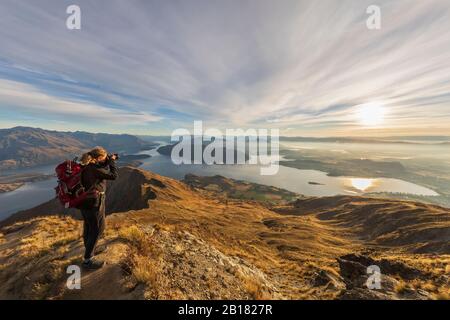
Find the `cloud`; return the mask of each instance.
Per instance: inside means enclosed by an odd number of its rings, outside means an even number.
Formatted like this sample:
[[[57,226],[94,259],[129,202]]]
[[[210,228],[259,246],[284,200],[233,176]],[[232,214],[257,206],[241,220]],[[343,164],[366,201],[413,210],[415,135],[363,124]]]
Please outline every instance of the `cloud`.
[[[288,0],[276,1],[268,0],[224,1],[216,0],[164,1],[155,0],[126,2],[119,0],[104,2],[78,1],[82,11],[82,30],[70,31],[65,28],[65,8],[69,3],[65,1],[23,1],[3,0],[0,4],[0,58],[7,67],[0,71],[0,77],[22,83],[34,93],[20,98],[22,109],[34,99],[48,100],[54,106],[77,100],[88,115],[97,111],[118,122],[123,115],[125,121],[155,121],[168,115],[185,115],[187,120],[198,119],[219,126],[245,126],[250,124],[288,126],[323,127],[327,130],[342,130],[356,125],[353,114],[357,105],[375,100],[384,101],[391,111],[387,125],[393,127],[420,127],[432,125],[439,118],[444,128],[450,124],[450,82],[450,8],[447,0],[413,1],[378,1],[382,14],[382,27],[380,31],[367,30],[366,25],[366,10],[373,0],[314,1]]]
[[[38,113],[46,113],[52,115],[60,115],[64,117],[70,117],[77,120],[102,121],[110,123],[120,123],[127,122],[143,124],[160,120],[160,118],[144,112],[134,113],[116,109],[109,108],[82,101],[73,101],[61,99],[51,96],[41,92],[32,86],[17,82],[0,79],[0,99],[3,105],[0,109],[13,108],[14,110],[31,111]]]

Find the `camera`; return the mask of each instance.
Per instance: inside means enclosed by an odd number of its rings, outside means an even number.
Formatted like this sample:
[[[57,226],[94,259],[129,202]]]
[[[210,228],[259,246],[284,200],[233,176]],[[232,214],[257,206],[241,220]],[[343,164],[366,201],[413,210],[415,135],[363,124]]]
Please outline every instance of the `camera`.
[[[119,159],[119,155],[116,153],[112,153],[114,154],[108,154],[108,158],[111,159],[117,160]]]

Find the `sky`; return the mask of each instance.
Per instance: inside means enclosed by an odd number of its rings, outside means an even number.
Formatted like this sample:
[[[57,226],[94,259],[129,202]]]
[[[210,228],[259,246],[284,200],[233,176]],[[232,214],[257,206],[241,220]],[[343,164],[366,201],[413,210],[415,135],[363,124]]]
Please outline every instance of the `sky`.
[[[450,135],[450,6],[448,0],[399,0],[395,1],[355,0],[322,0],[318,1],[288,0],[101,0],[95,1],[73,0],[1,0],[0,5],[0,129],[21,125],[57,130],[142,134],[170,134],[176,128],[192,129],[194,120],[203,120],[204,126],[222,130],[229,128],[279,128],[282,135],[327,136]],[[81,7],[81,30],[69,30],[66,26],[66,8],[73,3]],[[381,29],[372,31],[366,27],[367,7],[374,4],[381,8]]]

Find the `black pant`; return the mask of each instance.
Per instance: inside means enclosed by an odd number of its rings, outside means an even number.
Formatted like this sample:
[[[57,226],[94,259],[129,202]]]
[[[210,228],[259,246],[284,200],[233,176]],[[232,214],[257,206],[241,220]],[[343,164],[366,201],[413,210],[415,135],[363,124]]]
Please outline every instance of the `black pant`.
[[[84,221],[83,239],[84,241],[85,251],[84,258],[88,259],[92,258],[96,246],[98,241],[102,234],[105,228],[105,213],[104,196],[102,196],[100,200],[100,205],[96,207],[89,209],[81,209],[81,213],[83,217]]]

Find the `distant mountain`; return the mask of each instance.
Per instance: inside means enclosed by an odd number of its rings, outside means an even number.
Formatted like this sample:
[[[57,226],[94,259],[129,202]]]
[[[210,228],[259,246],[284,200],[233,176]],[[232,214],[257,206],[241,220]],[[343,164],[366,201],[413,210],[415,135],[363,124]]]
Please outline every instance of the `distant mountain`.
[[[78,131],[74,132],[63,132],[46,130],[38,128],[22,127],[16,127],[8,129],[0,129],[0,170],[12,169],[53,163],[80,155],[95,146],[102,146],[111,152],[126,153],[132,153],[137,151],[154,147],[154,143],[140,139],[132,135],[122,134],[91,133]]]
[[[233,153],[233,158],[234,163],[237,163],[238,159],[243,159],[248,162],[249,158],[248,146],[246,147],[245,154],[239,150],[235,146],[234,150],[228,149],[224,146],[222,149],[222,162],[226,164],[227,158],[227,153]],[[158,153],[165,156],[171,156],[172,150],[178,143],[173,143],[175,144],[170,144],[159,147],[157,150]],[[191,160],[193,163],[195,155],[194,142],[192,138],[191,147]],[[211,142],[202,142],[202,156],[205,149]],[[183,151],[180,151],[180,156],[183,157]],[[212,151],[212,156],[215,157],[215,151]]]
[[[381,143],[422,144],[431,144],[450,143],[450,136],[403,136],[381,137],[305,137],[297,136],[291,137],[285,136],[281,136],[279,141],[292,142],[317,142],[340,143]]]
[[[154,142],[158,141],[159,142],[170,143],[171,141],[171,136],[157,136],[139,135],[135,135],[139,138],[145,141],[150,142]]]
[[[82,251],[81,230],[82,222],[62,214],[63,210],[56,200],[17,214],[0,224],[0,299],[323,299],[449,299],[448,255],[450,251],[450,209],[415,202],[348,196],[320,197],[300,197],[294,201],[283,201],[284,195],[291,196],[290,192],[220,177],[186,176],[188,184],[136,168],[122,167],[117,180],[109,184],[107,194],[107,232],[102,240],[109,248],[98,257],[106,261],[106,266],[100,270],[82,273],[81,290],[67,290],[67,266],[80,263]],[[366,269],[374,264],[381,269],[381,289],[369,290],[366,285],[369,275]]]

